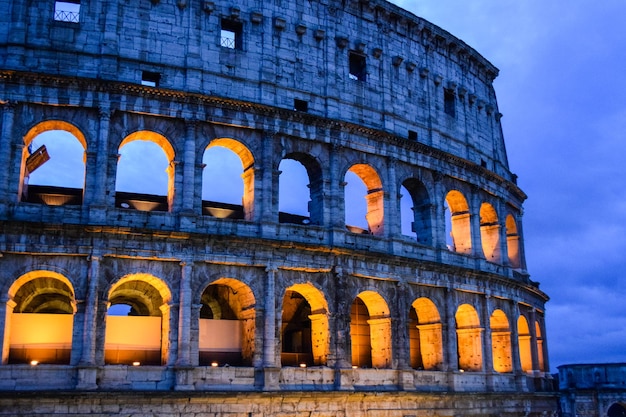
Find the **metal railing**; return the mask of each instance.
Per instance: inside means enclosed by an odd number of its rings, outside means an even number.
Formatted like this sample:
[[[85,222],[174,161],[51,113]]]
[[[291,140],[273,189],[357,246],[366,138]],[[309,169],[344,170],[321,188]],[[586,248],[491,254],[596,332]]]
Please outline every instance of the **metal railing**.
[[[55,10],[54,15],[54,20],[57,21],[76,23],[79,23],[79,12],[66,11],[62,10]]]

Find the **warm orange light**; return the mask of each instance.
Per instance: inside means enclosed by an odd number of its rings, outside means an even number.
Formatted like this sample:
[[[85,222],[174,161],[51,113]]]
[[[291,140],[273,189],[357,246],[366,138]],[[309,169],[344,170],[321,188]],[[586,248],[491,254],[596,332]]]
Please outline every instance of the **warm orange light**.
[[[298,365],[302,368],[306,368],[307,366],[307,364],[305,363],[301,363]]]
[[[357,365],[353,365],[352,368],[352,369],[356,369],[359,367]]]
[[[213,367],[218,367],[218,362],[214,361],[211,363],[212,368]]]
[[[30,363],[31,366],[35,366],[39,364],[38,360],[31,360]]]
[[[139,366],[142,364],[138,361],[135,361],[131,364],[134,366]]]

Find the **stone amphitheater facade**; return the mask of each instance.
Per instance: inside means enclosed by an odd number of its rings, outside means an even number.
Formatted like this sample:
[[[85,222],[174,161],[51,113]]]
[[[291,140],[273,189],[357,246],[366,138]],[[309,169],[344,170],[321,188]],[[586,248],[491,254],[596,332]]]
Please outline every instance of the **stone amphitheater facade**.
[[[558,404],[549,371],[544,315],[547,297],[526,272],[521,206],[526,197],[509,169],[493,82],[499,71],[470,46],[438,27],[384,0],[302,1],[145,0],[129,2],[94,0],[0,0],[0,342],[0,415],[333,416],[552,416]],[[66,131],[84,147],[84,182],[81,188],[28,184],[29,174],[45,161],[45,152],[33,148],[34,139],[46,131]],[[120,149],[137,140],[156,143],[169,160],[167,196],[115,191]],[[240,206],[202,199],[203,154],[215,146],[229,149],[241,159],[244,189]],[[280,162],[287,159],[299,162],[309,175],[308,215],[279,212]],[[347,226],[346,173],[357,175],[366,186],[367,227]],[[410,194],[413,236],[402,234],[400,191]],[[131,316],[113,316],[107,309],[118,304],[131,307]]]

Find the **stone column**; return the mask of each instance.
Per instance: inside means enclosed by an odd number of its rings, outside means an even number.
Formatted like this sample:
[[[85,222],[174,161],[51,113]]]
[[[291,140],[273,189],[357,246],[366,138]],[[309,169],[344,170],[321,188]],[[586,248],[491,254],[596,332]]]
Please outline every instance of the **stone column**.
[[[99,206],[105,206],[107,203],[106,199],[107,181],[107,176],[109,165],[108,161],[109,159],[109,132],[111,111],[107,102],[106,105],[101,106],[99,110],[99,129],[97,137],[97,147],[96,164],[93,168],[95,171],[95,180],[93,185],[93,189],[89,192],[92,196],[90,203]]]
[[[265,302],[265,306],[263,352],[263,389],[267,391],[271,391],[279,389],[279,380],[280,370],[279,355],[277,351],[276,300],[276,292],[275,283],[277,270],[269,264],[266,269]]]
[[[330,183],[329,196],[327,197],[326,214],[325,224],[330,227],[345,230],[345,201],[342,205],[343,195],[345,185],[344,178],[341,177],[339,170],[339,154],[342,148],[341,146],[332,143],[329,148],[329,173]]]
[[[316,314],[312,314],[308,316],[311,322],[312,346],[313,365],[320,366],[327,365],[327,361],[329,342],[329,326],[327,313],[318,313]]]
[[[278,222],[278,177],[280,173],[274,169],[274,138],[275,132],[266,132],[263,137],[262,160],[256,170],[261,177],[260,182],[262,192],[257,197],[258,201],[255,201],[255,205],[258,205],[258,214],[260,217],[255,218],[255,220],[265,222]],[[259,183],[259,179],[255,182]]]
[[[15,195],[12,200],[9,196],[9,175],[11,168],[7,169],[11,164],[10,160],[12,147],[15,107],[14,103],[8,102],[2,105],[2,128],[0,132],[0,148],[3,152],[0,152],[0,174],[0,199],[9,202],[10,200],[15,201]]]
[[[457,343],[456,321],[455,317],[456,311],[456,294],[453,288],[448,288],[446,292],[445,302],[446,304],[446,328],[444,344],[446,348],[445,352],[444,363],[447,364],[447,370],[452,371],[456,371],[459,367]]]
[[[391,365],[391,359],[392,355],[391,348],[391,318],[387,317],[367,320],[370,330],[371,355],[372,359],[372,367],[377,368],[389,368]]]
[[[531,309],[529,316],[529,330],[531,341],[530,340],[531,347],[532,367],[533,371],[537,371],[541,369],[540,364],[538,353],[538,343],[536,329],[536,309]]]
[[[85,303],[84,318],[82,334],[83,341],[81,358],[79,364],[81,366],[94,366],[96,362],[95,354],[96,350],[96,334],[98,327],[96,322],[98,302],[98,288],[100,261],[100,256],[94,255],[89,256],[89,268],[87,280],[87,293],[85,299]]]
[[[195,170],[196,148],[196,131],[197,121],[193,119],[189,120],[186,120],[186,136],[184,145],[183,164],[183,173],[182,208],[184,213],[193,213],[195,206]]]
[[[192,305],[191,283],[193,268],[191,262],[180,262],[181,269],[179,310],[178,319],[178,353],[176,361],[176,366],[190,366],[191,364],[191,312]]]
[[[445,190],[442,175],[438,173],[433,173],[434,191],[431,204],[432,230],[432,242],[434,247],[438,248],[447,249],[446,242],[447,239],[445,221],[446,217],[445,210]]]
[[[397,158],[388,158],[388,175],[386,191],[384,195],[386,202],[384,216],[384,223],[385,227],[384,232],[384,236],[394,238],[402,235],[401,224],[401,215],[400,192],[401,187],[397,183],[397,177],[396,172]]]
[[[474,257],[481,259],[485,259],[485,255],[483,249],[481,236],[480,213],[481,199],[477,188],[474,187],[469,200],[470,228],[472,250],[471,252]]]
[[[510,314],[507,315],[510,317],[511,341],[511,345],[512,365],[514,374],[519,374],[523,373],[521,365],[520,355],[518,323],[517,319],[519,316],[519,312],[517,306],[517,302],[514,300],[510,300],[510,308],[509,306]]]
[[[178,331],[174,332],[172,329],[178,330],[176,324],[178,303],[173,303],[169,304],[165,303],[159,307],[161,314],[161,365],[170,365],[174,363],[177,353],[177,346],[172,346],[173,344],[177,344]]]
[[[4,326],[0,327],[0,340],[2,340],[2,364],[6,364],[8,363],[10,348],[10,344],[11,324],[13,311],[17,304],[11,299],[1,302],[0,303],[0,317],[4,317]]]
[[[484,333],[484,339],[482,345],[484,359],[482,364],[483,372],[490,374],[494,373],[493,360],[492,329],[490,324],[491,298],[490,294],[486,294],[482,304],[482,314],[481,322],[483,323]]]
[[[273,266],[268,266],[266,269],[265,304],[264,340],[263,352],[264,352],[263,358],[264,367],[277,367],[278,365],[276,347],[276,311],[275,276],[277,271]]]

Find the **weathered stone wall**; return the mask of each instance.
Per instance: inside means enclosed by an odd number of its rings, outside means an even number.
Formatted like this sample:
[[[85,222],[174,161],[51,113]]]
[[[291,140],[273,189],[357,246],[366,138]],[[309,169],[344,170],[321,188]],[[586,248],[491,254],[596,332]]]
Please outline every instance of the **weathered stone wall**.
[[[617,417],[626,414],[626,364],[620,363],[610,363],[608,364],[584,364],[559,366],[559,388],[561,393],[560,404],[563,417]]]
[[[526,197],[508,168],[492,82],[498,71],[474,50],[439,28],[387,2],[327,2],[226,3],[209,1],[83,2],[75,22],[54,18],[54,3],[0,0],[0,293],[0,375],[0,410],[22,410],[22,415],[88,413],[149,414],[166,407],[171,415],[352,415],[356,416],[457,415],[545,415],[556,408],[547,355],[544,308],[547,297],[527,273],[523,247],[522,204]],[[38,188],[27,185],[29,147],[39,133],[57,130],[69,131],[84,147],[85,180],[81,189]],[[166,196],[124,195],[115,188],[120,148],[137,139],[155,142],[168,157],[168,190]],[[238,217],[224,218],[214,212],[224,209],[202,200],[203,153],[210,146],[226,146],[242,160],[244,191]],[[160,346],[150,359],[116,359],[111,355],[138,355],[142,349],[113,347],[107,342],[108,308],[117,304],[130,304],[134,315],[160,318]],[[63,346],[15,345],[11,325],[15,314],[72,314],[71,344]],[[309,216],[279,214],[279,165],[283,159],[295,159],[304,166],[310,180]],[[235,351],[211,351],[200,336],[200,320],[240,320],[242,341]],[[361,178],[367,187],[367,230],[345,225],[344,177],[349,170]],[[416,238],[401,235],[400,187],[410,192]],[[311,349],[290,348],[289,330],[308,343]],[[234,30],[234,47],[220,45],[222,28]],[[65,391],[33,400],[25,391]],[[29,364],[43,350],[47,360]],[[455,241],[447,245],[449,226]],[[176,393],[202,391],[202,395]]]

